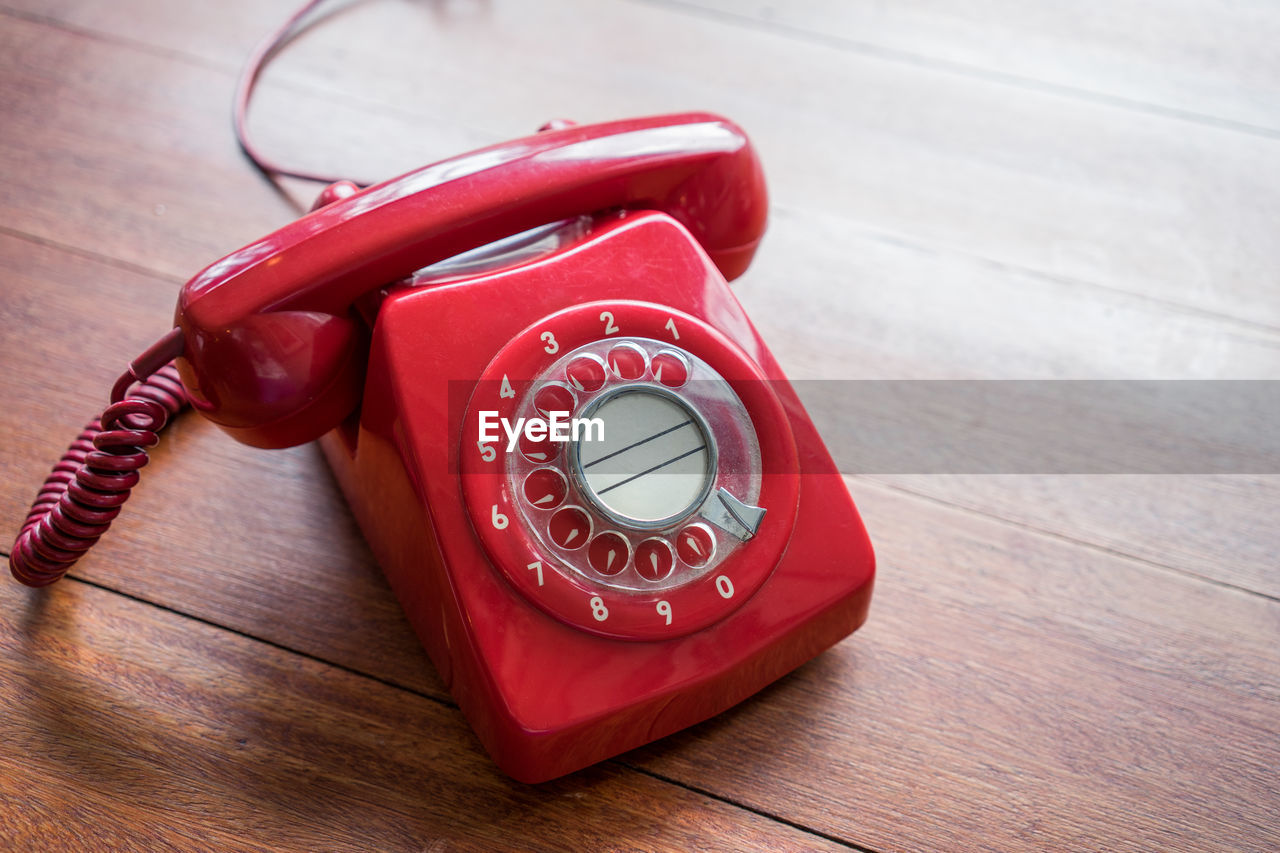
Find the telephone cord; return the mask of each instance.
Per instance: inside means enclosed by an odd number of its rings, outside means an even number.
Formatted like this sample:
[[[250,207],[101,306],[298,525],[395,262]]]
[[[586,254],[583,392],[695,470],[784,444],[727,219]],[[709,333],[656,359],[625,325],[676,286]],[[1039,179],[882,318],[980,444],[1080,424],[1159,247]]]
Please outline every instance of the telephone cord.
[[[256,47],[247,62],[236,86],[233,113],[233,125],[237,141],[245,156],[268,178],[283,176],[328,184],[336,183],[345,179],[281,165],[261,152],[252,141],[249,134],[247,117],[251,98],[259,77],[269,62],[288,40],[297,34],[300,22],[314,9],[326,0],[307,0],[291,16]],[[357,187],[366,187],[367,183],[351,182]]]
[[[12,548],[8,563],[14,578],[29,586],[46,586],[60,579],[109,528],[140,479],[140,469],[148,463],[147,449],[156,445],[160,429],[190,402],[173,361],[182,354],[182,337],[176,328],[134,361],[113,387],[111,402],[100,417],[90,422],[66,451],[44,483]],[[285,176],[334,185],[342,179],[283,166],[263,155],[250,140],[246,119],[254,88],[266,64],[297,31],[302,20],[325,0],[308,0],[254,49],[238,82],[234,99],[233,126],[237,141],[248,159],[267,177]]]
[[[140,479],[140,469],[148,463],[147,449],[158,442],[158,431],[190,401],[172,361],[182,354],[182,336],[176,328],[131,364],[113,388],[111,402],[100,417],[90,422],[66,451],[41,488],[8,558],[13,577],[30,586],[44,586],[59,580],[107,530]],[[266,64],[297,31],[304,17],[326,0],[308,0],[254,49],[238,82],[234,98],[233,125],[237,141],[248,159],[267,177],[285,176],[329,184],[339,183],[342,179],[280,165],[262,154],[250,140],[246,119],[254,88]]]
[[[169,355],[182,339],[171,334],[134,362],[117,383],[112,402],[99,418],[90,422],[66,451],[45,482],[31,508],[8,560],[13,577],[29,586],[45,586],[59,580],[106,531],[140,479],[140,469],[148,463],[146,448],[153,447],[164,424],[190,402],[171,359],[157,370],[146,370],[145,361]]]

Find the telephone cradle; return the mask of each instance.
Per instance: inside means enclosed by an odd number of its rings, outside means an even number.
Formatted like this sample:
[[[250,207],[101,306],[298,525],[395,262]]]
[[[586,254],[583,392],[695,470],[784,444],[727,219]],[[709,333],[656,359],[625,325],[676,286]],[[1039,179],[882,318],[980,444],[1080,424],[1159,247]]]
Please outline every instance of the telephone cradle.
[[[183,287],[169,344],[191,405],[240,441],[266,448],[318,439],[372,551],[444,682],[496,764],[517,780],[533,783],[558,777],[690,726],[731,707],[850,634],[867,616],[874,574],[873,548],[845,484],[797,396],[726,282],[745,270],[764,231],[768,198],[756,153],[739,127],[713,114],[694,113],[552,129],[431,165],[369,189],[331,185],[311,213],[208,267]]]

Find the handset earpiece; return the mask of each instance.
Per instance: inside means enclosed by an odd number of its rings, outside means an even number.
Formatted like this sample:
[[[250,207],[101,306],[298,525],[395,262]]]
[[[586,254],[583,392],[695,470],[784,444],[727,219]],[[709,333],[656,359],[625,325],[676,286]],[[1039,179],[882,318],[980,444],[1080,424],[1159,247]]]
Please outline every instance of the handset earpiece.
[[[290,447],[316,439],[338,423],[359,404],[364,360],[363,333],[351,317],[312,311],[283,310],[250,314],[213,335],[205,334],[190,338],[185,355],[176,363],[194,409],[215,421],[224,431],[246,444],[268,448]]]
[[[260,447],[286,447],[315,439],[337,425],[358,403],[363,350],[350,308],[359,297],[428,265],[511,234],[576,215],[611,209],[652,209],[667,212],[689,230],[728,279],[744,272],[765,229],[767,200],[761,167],[746,134],[734,124],[713,114],[691,113],[554,129],[436,163],[356,193],[334,193],[333,201],[208,267],[182,288],[175,320],[186,341],[178,366],[195,408],[240,441]]]

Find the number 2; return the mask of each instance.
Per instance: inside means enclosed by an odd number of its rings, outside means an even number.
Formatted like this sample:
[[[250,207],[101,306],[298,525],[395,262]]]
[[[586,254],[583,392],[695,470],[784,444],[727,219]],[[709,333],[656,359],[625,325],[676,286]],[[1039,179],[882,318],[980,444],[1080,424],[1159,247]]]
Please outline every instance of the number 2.
[[[609,311],[602,311],[598,318],[605,324],[604,334],[609,335],[617,333],[620,329],[614,322],[614,315]]]

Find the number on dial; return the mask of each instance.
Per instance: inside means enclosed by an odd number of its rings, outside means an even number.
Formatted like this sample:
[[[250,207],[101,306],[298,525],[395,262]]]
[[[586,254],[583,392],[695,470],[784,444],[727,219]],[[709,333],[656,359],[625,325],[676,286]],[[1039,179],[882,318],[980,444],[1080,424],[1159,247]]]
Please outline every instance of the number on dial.
[[[665,600],[657,601],[656,610],[659,615],[665,617],[665,625],[672,625],[672,608],[670,603]]]
[[[589,603],[592,610],[592,614],[596,621],[604,621],[609,617],[609,612],[603,600],[600,596],[595,596],[590,599]]]

